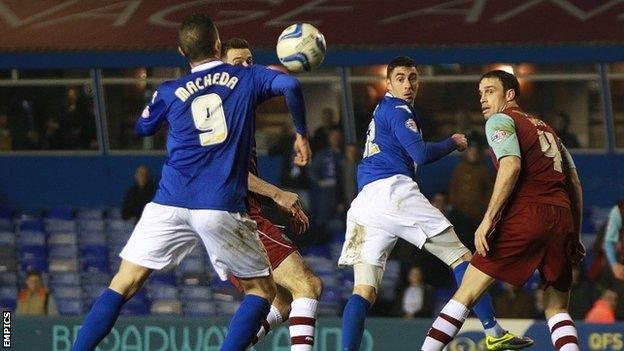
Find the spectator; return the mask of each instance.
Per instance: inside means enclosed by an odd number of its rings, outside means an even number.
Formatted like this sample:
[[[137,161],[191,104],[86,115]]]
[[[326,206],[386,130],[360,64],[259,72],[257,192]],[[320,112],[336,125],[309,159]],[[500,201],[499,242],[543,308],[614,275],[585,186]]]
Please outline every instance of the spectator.
[[[503,291],[494,297],[494,306],[498,318],[519,318],[530,319],[534,317],[536,313],[534,310],[536,305],[533,296],[527,293],[520,288],[517,288],[512,285],[507,283],[503,283]]]
[[[624,216],[624,200],[621,200],[618,204],[611,209],[606,228],[603,245],[604,252],[614,278],[620,281],[624,281],[624,228],[622,220]]]
[[[42,140],[42,148],[49,150],[58,150],[63,148],[63,135],[61,134],[60,125],[56,117],[49,117],[47,118]]]
[[[21,315],[57,315],[58,313],[54,299],[45,286],[40,272],[36,271],[32,271],[27,274],[26,281],[26,288],[20,291],[18,297],[16,310],[16,314]]]
[[[12,149],[12,141],[11,132],[8,126],[8,119],[6,114],[0,114],[0,151],[8,151]]]
[[[12,143],[13,150],[35,150],[40,148],[39,133],[39,126],[38,115],[35,110],[35,105],[33,101],[26,98],[19,98],[19,97],[11,101],[7,113],[8,121],[8,125],[11,129]]]
[[[479,225],[487,207],[493,185],[493,178],[490,170],[484,161],[481,150],[477,144],[471,144],[464,153],[462,159],[453,171],[450,182],[450,202],[453,208],[453,212],[449,216],[461,241],[467,248],[473,252],[475,251],[474,242],[474,233]]]
[[[616,292],[610,289],[606,289],[598,300],[596,300],[592,307],[586,315],[585,320],[586,323],[598,323],[605,324],[614,323],[616,320],[615,311],[617,304],[617,299],[618,297]]]
[[[321,113],[321,126],[317,128],[311,140],[311,145],[313,152],[317,152],[329,146],[329,137],[330,131],[337,128],[339,129],[340,127],[335,120],[334,113],[333,109],[329,108],[324,108]]]
[[[63,132],[64,149],[90,149],[97,148],[97,140],[95,134],[95,119],[89,108],[89,104],[85,96],[82,95],[77,87],[69,87],[66,92],[66,101],[60,116],[60,125]]]
[[[573,133],[569,131],[570,117],[565,111],[559,111],[554,113],[551,124],[551,126],[555,131],[563,144],[568,148],[578,148],[581,146],[577,136]]]
[[[134,185],[127,190],[123,203],[122,210],[122,218],[126,220],[132,220],[137,222],[146,204],[152,200],[156,191],[156,187],[154,183],[150,178],[149,171],[145,165],[141,165],[136,169],[134,177],[135,181]]]
[[[402,300],[401,310],[403,318],[429,318],[433,316],[432,305],[432,294],[433,288],[424,282],[422,270],[419,266],[412,266],[409,271],[407,277],[408,285],[402,293]]]
[[[344,159],[342,133],[341,129],[335,128],[330,131],[328,136],[329,146],[323,149],[314,155],[310,168],[310,173],[313,183],[313,199],[312,214],[316,224],[323,234],[329,221],[341,215],[345,208],[343,186],[343,175]]]

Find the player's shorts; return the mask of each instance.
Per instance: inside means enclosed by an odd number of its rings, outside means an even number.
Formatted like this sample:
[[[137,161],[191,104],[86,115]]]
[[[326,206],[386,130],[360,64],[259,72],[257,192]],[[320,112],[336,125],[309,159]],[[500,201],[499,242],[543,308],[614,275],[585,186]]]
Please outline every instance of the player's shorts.
[[[226,280],[228,274],[243,278],[251,278],[268,276],[270,272],[269,264],[266,252],[259,239],[256,223],[245,214],[225,211],[204,209],[189,209],[152,203],[147,204],[128,242],[121,252],[120,257],[137,265],[156,270],[173,268],[195,247],[199,239],[203,242],[215,270],[222,280]]]
[[[510,208],[496,225],[490,245],[490,252],[484,257],[476,253],[472,259],[471,264],[481,271],[495,278],[519,287],[527,281],[537,268],[540,272],[543,282],[561,291],[569,291],[572,279],[572,246],[576,239],[573,228],[573,218],[570,209],[551,205],[534,203],[521,203]]]
[[[345,242],[338,262],[339,266],[348,266],[358,263],[367,263],[385,268],[385,263],[399,237],[421,248],[427,240],[441,233],[452,226],[442,213],[432,205],[420,191],[416,182],[404,175],[396,175],[391,177],[383,179],[367,184],[353,201],[347,215],[347,224]]]
[[[290,241],[278,227],[273,224],[270,220],[261,215],[256,215],[254,214],[249,217],[256,222],[260,240],[267,252],[270,264],[273,270],[277,268],[287,257],[298,250],[295,244]]]

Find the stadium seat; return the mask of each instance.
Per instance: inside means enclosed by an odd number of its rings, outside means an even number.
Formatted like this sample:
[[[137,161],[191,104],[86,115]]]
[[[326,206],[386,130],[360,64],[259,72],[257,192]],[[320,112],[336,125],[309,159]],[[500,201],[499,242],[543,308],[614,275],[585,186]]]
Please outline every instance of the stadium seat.
[[[146,295],[144,289],[142,289],[132,298],[125,303],[121,310],[120,315],[144,315],[149,313],[150,309],[150,304],[149,300]]]
[[[102,232],[92,231],[81,231],[78,235],[78,243],[81,247],[88,246],[107,246],[107,239],[106,235]]]
[[[79,251],[82,258],[108,258],[108,247],[104,244],[89,244],[80,247]]]
[[[53,232],[49,233],[47,243],[48,241],[48,245],[70,245],[75,246],[77,243],[77,237],[76,233],[72,232]]]
[[[110,273],[111,269],[107,257],[103,256],[104,257],[89,257],[80,259],[80,268],[82,273]]]
[[[0,286],[17,286],[18,282],[17,275],[15,272],[0,272]]]
[[[81,276],[83,285],[101,285],[106,286],[110,283],[111,277],[112,276],[108,273],[104,272],[91,272],[93,273],[85,274]]]
[[[13,232],[9,231],[0,231],[0,247],[15,247],[16,243],[16,236]]]
[[[195,301],[187,303],[183,303],[183,311],[184,315],[188,316],[207,317],[211,317],[216,316],[215,304],[210,301]]]
[[[105,224],[104,220],[98,220],[91,219],[87,220],[77,220],[77,227],[79,232],[85,231],[98,232],[102,232],[102,234],[105,230]]]
[[[55,232],[59,231],[66,232],[76,232],[76,223],[74,220],[52,219],[44,219],[44,225],[46,232]]]
[[[13,272],[17,271],[18,266],[18,262],[17,257],[15,253],[14,248],[10,247],[0,247],[0,272]]]
[[[16,302],[18,294],[18,288],[15,286],[2,286],[0,289],[0,307],[5,308],[9,310],[15,310]]]
[[[100,209],[81,209],[76,211],[76,219],[79,220],[102,220],[104,217],[104,210]]]
[[[21,231],[17,234],[16,241],[18,246],[22,246],[35,245],[44,246],[46,242],[46,234],[42,231],[36,231],[27,230]]]
[[[58,286],[80,286],[81,278],[79,274],[75,272],[55,272],[50,270],[49,280],[51,287]]]
[[[106,215],[107,219],[121,219],[122,217],[121,209],[116,207],[112,208],[111,208],[106,211],[107,212]]]
[[[83,315],[83,305],[82,300],[78,299],[72,299],[74,298],[69,299],[57,298],[55,296],[55,301],[58,310],[61,315]]]
[[[73,272],[77,272],[78,268],[78,261],[74,258],[51,258],[49,264],[49,271],[56,273]]]
[[[0,218],[0,231],[13,231],[13,223],[11,219]]]
[[[47,259],[47,248],[42,245],[25,245],[18,247],[18,257],[20,260],[37,259]]]
[[[152,301],[157,300],[173,300],[178,298],[178,291],[177,287],[169,285],[156,284],[150,283],[148,287],[148,295]]]
[[[183,276],[187,274],[195,274],[197,273],[202,274],[205,270],[204,261],[202,258],[192,257],[186,257],[180,264],[177,269]]]
[[[165,285],[176,286],[176,277],[174,273],[170,271],[162,272],[158,272],[158,271],[152,273],[149,279],[150,284],[153,284],[158,285],[156,284]]]
[[[167,315],[182,315],[182,303],[178,300],[170,299],[172,300],[153,300],[151,306],[150,310],[151,314],[158,315],[166,314]]]
[[[73,220],[74,216],[74,211],[72,208],[66,207],[58,207],[56,208],[51,208],[46,210],[44,216],[47,220],[48,219]]]
[[[17,225],[16,224],[18,233],[20,233],[26,231],[34,231],[43,232],[44,228],[43,222],[38,218],[24,218],[26,219],[22,219],[18,220]]]
[[[122,232],[128,232],[128,233],[132,232],[132,231],[134,227],[134,222],[120,219],[107,219],[106,222],[106,230],[109,232],[113,232],[117,231]]]
[[[66,258],[77,259],[78,255],[77,245],[60,244],[55,245],[49,245],[48,250],[48,256],[50,259],[57,258]]]
[[[74,299],[78,300],[82,299],[82,289],[78,286],[65,286],[62,285],[55,287],[52,291],[53,296],[57,299]]]
[[[207,301],[211,300],[212,296],[212,291],[210,287],[206,286],[184,286],[180,288],[180,297],[184,302],[203,301]]]

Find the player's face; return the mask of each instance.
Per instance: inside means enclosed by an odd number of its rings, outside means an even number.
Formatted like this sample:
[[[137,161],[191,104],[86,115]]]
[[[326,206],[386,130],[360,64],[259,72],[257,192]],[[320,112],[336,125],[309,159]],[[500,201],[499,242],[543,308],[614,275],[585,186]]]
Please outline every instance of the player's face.
[[[494,114],[502,111],[506,108],[508,104],[513,98],[513,90],[504,91],[501,81],[497,78],[483,78],[479,84],[479,90],[480,100],[483,116],[487,119]]]
[[[226,63],[234,65],[241,65],[246,67],[253,64],[253,57],[251,51],[245,48],[243,49],[231,49],[227,51],[225,58]]]
[[[412,104],[417,94],[419,82],[418,81],[418,73],[415,67],[396,67],[391,73],[390,79],[387,79],[388,91],[394,96],[405,100],[410,104]]]

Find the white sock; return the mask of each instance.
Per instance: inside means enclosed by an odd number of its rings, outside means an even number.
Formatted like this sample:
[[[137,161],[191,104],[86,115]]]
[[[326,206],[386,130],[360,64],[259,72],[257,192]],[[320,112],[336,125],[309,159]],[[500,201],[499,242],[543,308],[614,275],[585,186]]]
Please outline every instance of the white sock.
[[[458,332],[463,324],[469,313],[469,309],[462,304],[454,300],[450,300],[441,311],[439,316],[435,320],[428,332],[422,347],[421,348],[422,351],[441,351],[452,339]]]
[[[578,339],[578,335],[576,327],[571,317],[568,313],[559,313],[548,319],[548,324],[551,335],[552,342],[556,350],[561,351],[579,351]]]
[[[294,300],[291,304],[291,311],[289,319],[290,324],[289,328],[291,339],[291,351],[311,351],[313,347],[316,318],[316,312],[318,304],[318,300],[306,298],[300,298]]]
[[[270,331],[283,322],[283,318],[281,314],[275,305],[271,305],[270,310],[265,319],[262,321],[261,326],[256,336],[252,341],[252,345],[257,344],[260,339],[268,334]]]
[[[493,337],[498,338],[504,335],[506,331],[502,328],[498,322],[496,322],[496,325],[490,328],[485,329],[484,331],[486,335]]]

